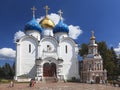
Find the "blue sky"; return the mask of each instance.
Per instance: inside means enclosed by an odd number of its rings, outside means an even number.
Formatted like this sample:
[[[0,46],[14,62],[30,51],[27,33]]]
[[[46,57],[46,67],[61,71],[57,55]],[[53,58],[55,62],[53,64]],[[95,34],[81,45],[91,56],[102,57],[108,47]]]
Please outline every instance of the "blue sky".
[[[120,50],[119,41],[120,43],[120,0],[1,0],[0,5],[0,49],[5,48],[10,48],[14,50],[15,50],[15,44],[13,38],[14,40],[14,34],[19,31],[19,30],[24,31],[24,25],[29,21],[32,19],[32,13],[30,9],[33,5],[34,6],[37,8],[36,14],[36,18],[40,18],[40,17],[45,15],[45,10],[42,8],[46,5],[48,5],[50,7],[49,14],[52,13],[58,13],[56,12],[60,9],[62,10],[64,14],[62,15],[66,24],[71,25],[79,26],[80,28],[83,32],[77,39],[77,42],[80,44],[85,43],[89,43],[89,39],[91,35],[91,31],[94,30],[97,42],[98,41],[106,41],[106,42],[109,47],[112,46],[119,52]]]

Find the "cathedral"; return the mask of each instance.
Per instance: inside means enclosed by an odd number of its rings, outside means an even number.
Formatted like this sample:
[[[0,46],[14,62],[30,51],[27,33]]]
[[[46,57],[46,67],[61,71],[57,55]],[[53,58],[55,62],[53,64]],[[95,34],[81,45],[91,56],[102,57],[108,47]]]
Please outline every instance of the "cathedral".
[[[48,17],[48,13],[49,7],[47,6],[45,7],[46,13],[46,14],[44,18],[39,22],[36,20],[35,16],[35,12],[36,8],[34,7],[32,8],[33,12],[33,18],[27,23],[25,25],[24,29],[25,35],[16,41],[16,67],[15,80],[19,81],[23,81],[27,79],[34,79],[38,81],[44,81],[48,79],[49,78],[59,81],[65,80],[67,80],[65,81],[73,79],[71,78],[80,79],[79,72],[78,50],[78,45],[74,40],[69,37],[69,30],[68,25],[63,22],[61,14],[63,13],[60,10],[59,12],[60,18],[58,24],[55,25],[53,21]],[[48,34],[45,33],[47,32]]]
[[[83,59],[80,63],[80,72],[81,82],[88,83],[105,83],[107,79],[107,73],[106,69],[103,69],[103,60],[101,56],[98,52],[98,46],[95,42],[95,38],[94,33],[92,30],[92,35],[90,39],[90,42],[88,46],[88,55],[85,55]]]

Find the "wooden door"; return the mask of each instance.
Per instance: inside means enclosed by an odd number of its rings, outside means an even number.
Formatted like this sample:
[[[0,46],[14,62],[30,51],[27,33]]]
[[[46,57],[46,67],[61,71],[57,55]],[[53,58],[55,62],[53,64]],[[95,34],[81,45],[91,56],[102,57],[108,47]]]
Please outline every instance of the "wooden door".
[[[54,63],[45,63],[43,66],[43,76],[46,77],[51,77],[56,76],[56,64]]]

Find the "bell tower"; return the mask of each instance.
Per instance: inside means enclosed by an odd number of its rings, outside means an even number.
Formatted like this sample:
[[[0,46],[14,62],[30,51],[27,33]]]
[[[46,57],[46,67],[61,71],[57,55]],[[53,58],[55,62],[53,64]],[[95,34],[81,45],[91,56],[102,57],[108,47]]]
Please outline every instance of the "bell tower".
[[[90,39],[90,43],[88,47],[88,54],[90,54],[97,55],[98,53],[98,46],[95,42],[94,30],[93,32],[92,30],[92,35]]]

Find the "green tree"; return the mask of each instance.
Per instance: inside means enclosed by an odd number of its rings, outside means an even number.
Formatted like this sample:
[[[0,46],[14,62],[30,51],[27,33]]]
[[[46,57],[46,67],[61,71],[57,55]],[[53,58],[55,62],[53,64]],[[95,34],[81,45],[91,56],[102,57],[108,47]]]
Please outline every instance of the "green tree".
[[[82,56],[83,58],[83,56],[88,54],[88,45],[84,43],[82,44],[81,45],[81,49],[79,51],[80,56]]]
[[[15,72],[12,65],[11,67],[9,63],[5,63],[5,65],[1,68],[2,74],[1,73],[2,77],[2,78],[9,79],[13,79],[14,75],[14,71]]]

